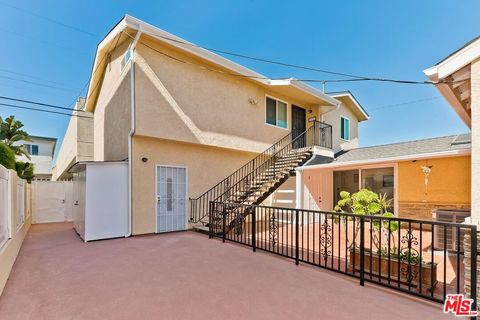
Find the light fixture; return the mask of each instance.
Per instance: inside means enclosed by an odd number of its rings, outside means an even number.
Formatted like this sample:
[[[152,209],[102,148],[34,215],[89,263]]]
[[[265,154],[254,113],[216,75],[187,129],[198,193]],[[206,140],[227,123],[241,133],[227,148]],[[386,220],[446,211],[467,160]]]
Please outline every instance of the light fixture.
[[[251,105],[256,105],[258,104],[258,100],[254,98],[249,98],[248,100]]]
[[[146,163],[148,160],[148,158],[144,157],[142,157],[141,161],[142,159],[142,162]]]
[[[422,171],[424,175],[425,190],[425,194],[427,194],[427,189],[429,180],[428,179],[429,176],[431,172],[431,170],[433,166],[429,166],[427,165],[425,166],[421,166]]]

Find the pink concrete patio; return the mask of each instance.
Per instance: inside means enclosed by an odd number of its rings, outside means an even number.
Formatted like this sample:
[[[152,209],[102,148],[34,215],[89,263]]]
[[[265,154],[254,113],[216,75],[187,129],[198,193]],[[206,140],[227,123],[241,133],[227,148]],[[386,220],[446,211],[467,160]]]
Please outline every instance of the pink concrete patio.
[[[83,243],[69,224],[45,224],[32,226],[15,264],[11,275],[0,301],[0,319],[229,319],[436,319],[449,318],[442,314],[442,306],[371,285],[359,286],[356,280],[327,271],[303,265],[297,266],[290,260],[260,252],[254,253],[247,248],[228,243],[223,244],[218,240],[209,240],[206,236],[191,232],[175,233]]]

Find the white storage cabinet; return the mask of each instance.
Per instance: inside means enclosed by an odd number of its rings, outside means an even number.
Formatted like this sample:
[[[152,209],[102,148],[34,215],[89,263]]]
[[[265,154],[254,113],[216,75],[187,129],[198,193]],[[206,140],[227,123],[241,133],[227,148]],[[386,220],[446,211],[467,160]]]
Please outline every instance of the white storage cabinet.
[[[128,234],[128,164],[124,162],[80,162],[69,170],[74,173],[73,197],[74,199],[73,220],[73,224],[76,231],[84,241],[88,241],[113,238],[124,237]]]

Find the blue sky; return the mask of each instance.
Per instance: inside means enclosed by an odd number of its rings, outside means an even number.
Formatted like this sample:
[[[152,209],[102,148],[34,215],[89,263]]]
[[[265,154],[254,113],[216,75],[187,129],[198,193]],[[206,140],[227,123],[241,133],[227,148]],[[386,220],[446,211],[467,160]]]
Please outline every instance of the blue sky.
[[[2,39],[0,54],[0,95],[68,106],[83,88],[89,77],[97,43],[123,15],[127,13],[200,45],[265,58],[352,74],[414,80],[426,80],[422,70],[433,65],[480,33],[480,1],[277,1],[206,1],[125,1],[50,1],[0,0],[0,32]],[[432,86],[363,82],[353,83],[327,84],[327,91],[351,90],[372,117],[360,126],[360,144],[364,146],[467,132],[467,128]],[[29,134],[57,137],[61,141],[69,121],[69,117],[0,107],[0,116],[4,117],[13,114],[24,122]],[[326,79],[332,76],[227,57],[268,76]]]

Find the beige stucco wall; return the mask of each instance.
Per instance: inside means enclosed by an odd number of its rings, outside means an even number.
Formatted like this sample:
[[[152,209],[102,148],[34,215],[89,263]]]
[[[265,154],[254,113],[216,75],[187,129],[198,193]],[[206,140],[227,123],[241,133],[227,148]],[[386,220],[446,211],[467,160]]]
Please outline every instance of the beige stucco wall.
[[[155,232],[156,197],[155,192],[155,165],[183,166],[187,168],[188,180],[188,197],[196,198],[211,187],[253,158],[257,154],[199,145],[194,144],[177,142],[146,137],[134,136],[132,140],[132,229],[133,235]],[[148,158],[148,162],[142,162],[143,157]]]
[[[343,102],[339,108],[334,110],[323,114],[323,121],[327,123],[332,125],[332,143],[334,151],[337,152],[341,150],[345,150],[355,148],[359,146],[358,126],[359,124],[358,119],[348,106]],[[350,140],[348,141],[341,139],[341,127],[340,118],[342,117],[348,118],[350,121]]]
[[[104,73],[94,113],[94,160],[98,161],[113,160],[122,160],[128,157],[128,141],[125,132],[130,130],[129,113],[125,109],[130,109],[130,62],[122,69],[121,61],[131,41],[125,41],[117,45],[117,49],[113,50],[110,56],[108,64]]]
[[[11,215],[11,233],[12,237],[0,248],[0,296],[3,291],[15,261],[24,239],[30,227],[32,214],[31,213],[31,198],[30,185],[25,184],[25,221],[21,227],[17,230],[15,213],[17,209],[17,177],[15,171],[10,170],[10,182],[12,186],[10,195],[11,201],[10,213]]]
[[[318,106],[299,101],[271,91],[255,82],[242,78],[206,71],[190,63],[208,65],[204,62],[169,48],[141,38],[142,41],[166,54],[172,55],[189,63],[179,63],[139,44],[136,48],[136,88],[135,93],[136,115],[136,130],[139,135],[224,147],[253,151],[262,151],[276,141],[288,134],[291,126],[291,105],[295,104],[308,110],[313,110],[311,114],[307,112],[306,118],[318,114]],[[288,103],[288,130],[265,124],[265,95],[270,95]],[[249,98],[258,101],[258,105],[251,105]]]

